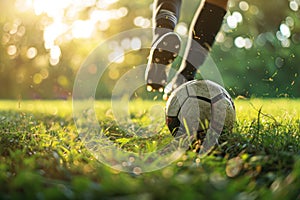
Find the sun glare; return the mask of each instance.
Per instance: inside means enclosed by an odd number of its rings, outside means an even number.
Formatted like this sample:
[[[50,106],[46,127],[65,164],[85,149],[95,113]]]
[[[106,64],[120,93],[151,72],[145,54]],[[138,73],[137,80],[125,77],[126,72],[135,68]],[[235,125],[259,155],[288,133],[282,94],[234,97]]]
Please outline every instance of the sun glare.
[[[110,25],[110,20],[122,18],[128,14],[128,10],[125,6],[118,9],[109,9],[110,5],[115,3],[119,0],[48,0],[16,0],[15,6],[17,10],[22,12],[32,10],[37,16],[44,14],[52,19],[52,23],[44,26],[44,48],[50,51],[50,63],[54,65],[58,64],[61,52],[60,47],[59,47],[62,36],[66,36],[67,39],[86,39],[91,37],[96,29],[100,31],[104,31],[108,29]],[[79,13],[89,7],[95,7],[89,14],[88,18],[84,20],[79,19]],[[16,53],[13,47],[9,47],[8,52],[11,56]],[[30,58],[35,56],[32,50],[27,53]]]

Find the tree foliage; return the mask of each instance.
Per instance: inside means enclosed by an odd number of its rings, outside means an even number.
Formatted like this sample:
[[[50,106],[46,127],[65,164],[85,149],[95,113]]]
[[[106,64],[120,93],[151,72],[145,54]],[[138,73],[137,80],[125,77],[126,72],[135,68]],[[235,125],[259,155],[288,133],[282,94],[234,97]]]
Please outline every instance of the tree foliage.
[[[88,55],[98,44],[117,33],[135,28],[151,27],[151,0],[141,1],[131,1],[127,0],[113,1],[98,0],[82,1],[12,0],[1,0],[0,5],[0,36],[1,40],[0,51],[0,98],[71,98],[73,83],[78,69]],[[282,97],[300,97],[299,79],[300,47],[300,4],[299,0],[284,1],[280,0],[267,1],[253,0],[231,0],[229,4],[229,11],[224,20],[223,26],[213,47],[211,54],[221,73],[226,86],[233,96],[245,96]],[[188,28],[191,19],[199,1],[189,0],[183,2],[180,23],[182,27]],[[106,94],[114,81],[111,77],[107,77],[106,84],[100,89]],[[141,60],[141,64],[146,60],[147,52],[142,52],[133,59]],[[129,58],[125,57],[125,64],[119,64],[118,69],[130,65]],[[51,9],[46,5],[52,5]]]

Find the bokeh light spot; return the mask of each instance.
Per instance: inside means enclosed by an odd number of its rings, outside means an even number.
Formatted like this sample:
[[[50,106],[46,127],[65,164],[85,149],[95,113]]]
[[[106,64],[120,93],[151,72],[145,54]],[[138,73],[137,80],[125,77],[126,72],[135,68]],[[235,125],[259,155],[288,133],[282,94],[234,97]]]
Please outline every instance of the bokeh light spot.
[[[147,28],[151,26],[151,21],[148,19],[141,16],[136,16],[138,17],[134,18],[134,22],[135,26],[137,26],[143,28]]]
[[[42,82],[43,78],[41,74],[40,73],[36,73],[35,75],[34,73],[33,80],[34,84],[38,85],[39,84]]]
[[[7,53],[8,55],[13,56],[17,53],[17,47],[14,45],[9,45],[7,49]]]
[[[75,38],[90,38],[94,30],[94,23],[92,21],[88,20],[78,20],[74,22],[72,28],[72,34],[74,37]]]
[[[114,80],[118,79],[120,75],[119,71],[116,69],[110,69],[109,72],[109,77]]]
[[[249,4],[245,1],[241,1],[239,4],[239,8],[243,11],[248,11],[249,9]]]
[[[275,64],[277,68],[282,68],[283,67],[285,62],[284,58],[278,57],[275,59]]]
[[[30,47],[27,51],[26,56],[27,54],[27,58],[32,59],[36,57],[37,53],[37,49],[34,47]]]
[[[47,79],[49,75],[49,71],[46,69],[42,69],[40,72],[41,75],[43,79]]]
[[[53,46],[50,50],[50,57],[54,59],[59,59],[61,55],[61,50],[59,46]]]
[[[292,35],[291,34],[289,27],[285,24],[281,24],[280,27],[280,31],[284,37],[288,38]]]
[[[241,48],[245,47],[245,41],[243,37],[239,36],[240,37],[237,37],[234,41],[235,46],[239,48]]]
[[[299,7],[298,3],[295,1],[290,1],[289,6],[291,10],[296,12],[297,10],[298,12]]]
[[[92,74],[96,74],[97,72],[97,66],[94,64],[93,64],[89,66],[88,69],[89,73]]]
[[[186,23],[182,22],[177,25],[175,30],[178,34],[182,35],[186,35],[188,31],[188,27],[187,27]]]
[[[67,87],[69,83],[69,82],[67,78],[67,77],[64,76],[64,75],[60,75],[62,76],[59,76],[57,80],[58,84],[64,87]]]
[[[136,37],[134,37],[133,39],[132,37],[131,44],[131,48],[134,50],[139,50],[141,48],[142,44],[140,38]]]
[[[122,63],[125,60],[124,51],[122,48],[116,48],[113,52],[108,55],[108,58],[110,62],[118,63]]]

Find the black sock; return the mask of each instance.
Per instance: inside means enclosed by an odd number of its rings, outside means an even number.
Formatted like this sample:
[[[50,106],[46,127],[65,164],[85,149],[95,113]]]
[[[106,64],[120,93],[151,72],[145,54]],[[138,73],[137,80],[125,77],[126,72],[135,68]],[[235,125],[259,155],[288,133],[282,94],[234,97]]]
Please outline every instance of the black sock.
[[[199,66],[204,63],[207,56],[207,52],[210,51],[211,46],[214,44],[216,35],[219,31],[223,21],[223,19],[226,13],[225,9],[210,3],[205,3],[203,7],[198,16],[195,24],[191,32],[191,36],[193,40],[190,47],[189,47],[188,51],[187,61],[185,61],[185,65],[181,72],[182,75],[188,80],[193,80]]]
[[[173,31],[178,21],[179,17],[181,4],[181,0],[158,0],[154,2],[153,25],[154,23],[154,34],[160,36],[167,32]]]

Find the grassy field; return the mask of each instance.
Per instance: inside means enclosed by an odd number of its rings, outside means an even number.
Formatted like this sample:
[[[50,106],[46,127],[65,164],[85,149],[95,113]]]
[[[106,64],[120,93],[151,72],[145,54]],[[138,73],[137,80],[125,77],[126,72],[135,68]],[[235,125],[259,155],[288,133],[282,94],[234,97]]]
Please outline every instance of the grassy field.
[[[110,168],[104,165],[92,156],[79,137],[72,116],[72,101],[0,101],[0,199],[248,199],[300,199],[300,100],[272,99],[264,100],[254,99],[252,100],[236,100],[237,122],[232,133],[224,135],[219,145],[206,155],[201,157],[189,150],[177,161],[162,169],[147,173],[125,173]],[[147,146],[151,149],[154,145],[158,146],[169,140],[170,136],[166,128],[146,141],[133,135],[129,137],[124,132],[120,132],[111,117],[109,102],[97,102],[96,108],[100,123],[105,130],[107,135],[111,134],[121,147],[130,150],[137,150],[143,146]],[[135,131],[134,124],[139,124],[146,129],[148,123],[146,118],[151,102],[140,102],[133,107],[131,116],[134,122],[133,126],[128,126],[128,130]]]

